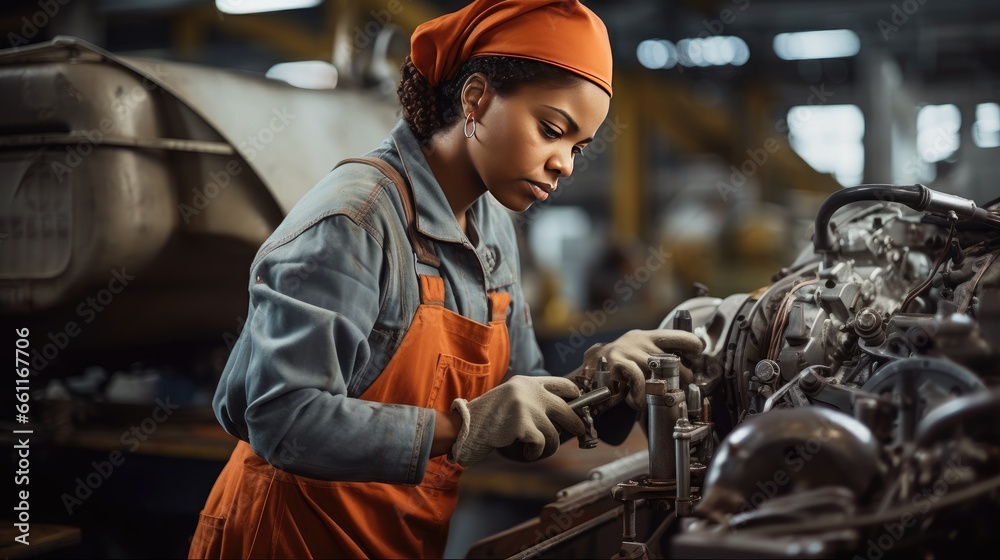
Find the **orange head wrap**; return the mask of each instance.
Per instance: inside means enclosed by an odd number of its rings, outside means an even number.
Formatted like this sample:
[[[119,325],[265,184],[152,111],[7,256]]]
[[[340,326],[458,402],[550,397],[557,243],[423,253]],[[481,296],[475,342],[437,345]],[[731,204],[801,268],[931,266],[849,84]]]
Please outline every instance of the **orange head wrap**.
[[[451,79],[462,64],[472,58],[483,56],[505,56],[537,60],[565,69],[595,83],[612,96],[612,54],[606,27],[596,14],[576,0],[476,0],[463,9],[434,19],[418,26],[411,38],[411,60],[418,71],[435,87]]]

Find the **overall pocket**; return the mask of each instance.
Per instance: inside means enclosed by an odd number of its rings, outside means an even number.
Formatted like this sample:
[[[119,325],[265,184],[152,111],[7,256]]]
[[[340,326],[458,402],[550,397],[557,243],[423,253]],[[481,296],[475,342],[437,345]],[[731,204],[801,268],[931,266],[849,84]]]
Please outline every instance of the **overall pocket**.
[[[469,362],[455,356],[443,354],[439,356],[434,375],[434,382],[427,399],[426,408],[447,412],[455,398],[474,399],[490,389],[491,375],[491,364],[487,363],[478,364]],[[426,473],[420,487],[443,491],[454,491],[463,468],[459,465],[450,463],[444,455],[429,460]]]
[[[434,374],[434,381],[424,407],[445,412],[449,411],[452,401],[456,398],[463,398],[470,401],[484,393],[489,387],[491,364],[487,363],[472,363],[452,355],[440,354]]]
[[[190,546],[188,558],[193,559],[221,558],[223,533],[225,528],[226,521],[225,517],[217,517],[205,514],[203,510],[199,515],[198,524]]]

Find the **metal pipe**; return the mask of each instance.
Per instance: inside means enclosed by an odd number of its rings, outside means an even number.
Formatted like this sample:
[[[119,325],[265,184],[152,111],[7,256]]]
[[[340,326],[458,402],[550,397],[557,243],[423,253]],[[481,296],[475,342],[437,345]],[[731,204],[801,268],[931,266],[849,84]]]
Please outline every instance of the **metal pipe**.
[[[691,500],[691,442],[699,442],[710,436],[710,425],[705,424],[697,426],[689,421],[682,415],[675,428],[674,435],[676,447],[676,512],[678,516],[687,517],[693,514],[693,504]]]
[[[623,524],[623,541],[634,542],[637,536],[636,523],[636,502],[633,500],[628,500],[624,502]]]
[[[589,392],[567,403],[571,409],[575,411],[587,406],[591,406],[608,398],[611,396],[611,392],[609,388],[605,386]]]
[[[676,495],[678,499],[686,499],[690,498],[690,435],[686,429],[691,427],[690,423],[683,417],[678,423],[674,435],[676,446],[676,478],[677,482],[676,491]]]
[[[557,546],[578,536],[598,528],[605,523],[609,523],[620,515],[620,511],[624,508],[621,507],[608,510],[569,529],[526,549],[506,558],[506,560],[525,560],[536,557],[545,552]]]

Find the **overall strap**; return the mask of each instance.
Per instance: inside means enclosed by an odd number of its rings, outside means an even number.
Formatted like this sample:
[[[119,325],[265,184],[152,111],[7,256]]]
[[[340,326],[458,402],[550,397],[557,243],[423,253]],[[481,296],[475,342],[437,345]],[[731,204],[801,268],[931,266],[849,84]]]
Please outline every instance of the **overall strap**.
[[[504,292],[491,292],[489,295],[489,299],[491,307],[491,321],[505,321],[511,302],[511,297],[510,293]]]
[[[345,163],[359,163],[373,166],[380,170],[396,187],[402,201],[407,222],[406,229],[418,263],[438,269],[441,263],[430,244],[429,240],[418,233],[416,229],[416,223],[415,208],[411,190],[409,184],[392,165],[379,158],[373,157],[343,159],[335,168]]]
[[[419,280],[421,297],[421,303],[427,305],[444,306],[445,298],[445,292],[443,280],[440,276],[432,276],[422,274],[418,276]]]

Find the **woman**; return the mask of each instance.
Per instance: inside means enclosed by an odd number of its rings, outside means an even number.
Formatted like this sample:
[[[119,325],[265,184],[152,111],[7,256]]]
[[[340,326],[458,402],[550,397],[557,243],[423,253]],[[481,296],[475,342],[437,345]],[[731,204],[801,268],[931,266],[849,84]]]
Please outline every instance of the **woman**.
[[[589,144],[608,112],[611,95],[611,48],[601,19],[577,1],[525,0],[478,0],[463,9],[423,24],[414,33],[399,89],[404,118],[368,160],[345,161],[303,197],[261,249],[251,267],[249,317],[221,378],[213,405],[224,428],[241,440],[207,500],[190,551],[190,557],[442,557],[461,471],[497,448],[531,461],[555,453],[562,435],[582,435],[585,425],[565,402],[580,394],[574,382],[545,373],[520,285],[515,232],[506,210],[519,212],[548,197],[573,170],[573,159]],[[630,403],[641,402],[641,352],[661,352],[663,333],[635,331],[618,341],[588,352],[588,360],[611,356],[618,379],[633,386]]]

